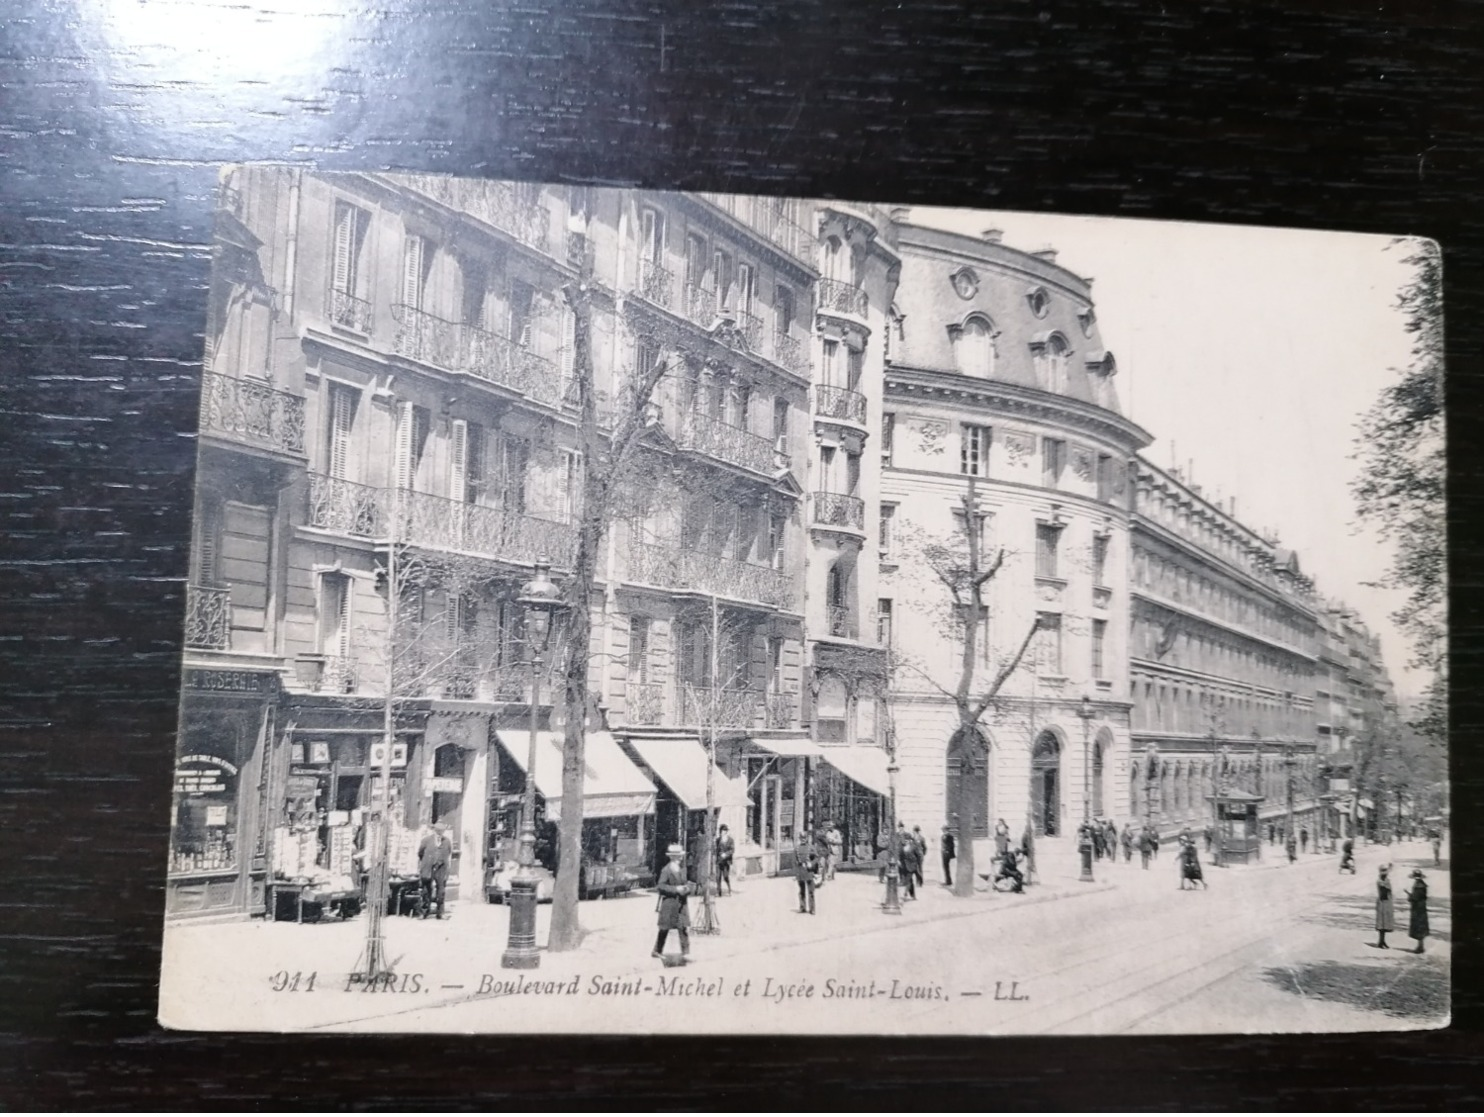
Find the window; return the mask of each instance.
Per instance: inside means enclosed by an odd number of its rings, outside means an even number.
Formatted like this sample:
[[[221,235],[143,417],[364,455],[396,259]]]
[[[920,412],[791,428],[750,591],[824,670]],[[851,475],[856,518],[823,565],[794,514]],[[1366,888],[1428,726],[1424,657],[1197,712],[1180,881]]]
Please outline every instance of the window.
[[[1058,576],[1058,552],[1061,529],[1059,525],[1042,523],[1038,523],[1036,530],[1036,577],[1056,579]]]
[[[527,506],[527,496],[530,449],[526,440],[502,434],[495,448],[493,467],[496,494],[507,510],[519,514],[525,513]]]
[[[995,369],[995,352],[993,328],[986,318],[975,316],[968,319],[959,331],[956,344],[958,371],[964,375],[985,378],[993,377]]]
[[[350,626],[352,611],[352,589],[350,577],[344,573],[326,573],[321,576],[320,625],[320,651],[323,655],[342,658],[349,656],[351,639]]]
[[[774,437],[780,448],[786,450],[789,431],[789,404],[786,398],[780,396],[774,398],[773,411],[773,431]]]
[[[1039,647],[1038,664],[1041,674],[1054,675],[1062,675],[1062,618],[1060,614],[1052,613],[1038,613],[1038,639]]]
[[[824,262],[823,275],[826,280],[847,283],[851,281],[849,254],[838,237],[831,236],[826,241],[824,247]]]
[[[736,309],[743,314],[751,316],[754,311],[756,278],[755,267],[748,263],[739,263],[737,269],[737,282]]]
[[[424,457],[431,425],[431,414],[427,408],[405,402],[401,406],[397,424],[395,453],[396,465],[396,487],[405,491],[412,491],[416,486]]]
[[[559,467],[560,471],[559,480],[560,489],[558,511],[562,522],[573,523],[581,513],[581,487],[582,483],[581,454],[577,451],[563,449],[561,453]]]
[[[1066,444],[1064,440],[1043,438],[1041,443],[1042,451],[1043,485],[1049,488],[1057,487],[1064,467],[1066,451]]]
[[[1038,287],[1028,292],[1026,297],[1029,306],[1036,318],[1044,318],[1049,311],[1049,296],[1044,288]]]
[[[630,620],[628,661],[627,665],[628,681],[642,685],[648,682],[650,619],[642,616],[632,616]]]
[[[852,391],[859,392],[864,372],[864,352],[847,348],[846,359],[846,387]]]
[[[415,310],[422,310],[428,260],[431,256],[425,238],[417,235],[408,235],[404,237],[401,301],[406,307]]]
[[[450,427],[450,474],[449,495],[455,500],[467,503],[476,503],[485,486],[485,430],[480,424],[461,420],[452,420]]]
[[[658,210],[646,208],[641,211],[641,258],[644,262],[654,265],[662,265],[664,250],[664,217]]]
[[[716,295],[716,306],[719,311],[729,306],[730,302],[732,279],[732,261],[729,254],[718,249],[713,253],[713,265],[712,269]]]
[[[1114,497],[1114,475],[1113,460],[1111,456],[1106,454],[1099,454],[1097,459],[1096,476],[1097,497],[1100,501],[1111,502]]]
[[[365,278],[361,264],[364,242],[369,223],[370,213],[346,202],[336,201],[335,208],[334,249],[332,272],[332,289],[335,293],[361,298]],[[348,324],[341,321],[336,314],[337,324]]]
[[[877,644],[884,648],[890,648],[892,643],[893,602],[891,598],[879,598],[878,602],[877,617]]]
[[[784,691],[783,656],[783,638],[779,636],[768,636],[767,641],[767,661],[769,693],[773,695],[781,695]]]
[[[987,476],[988,472],[991,429],[985,426],[963,424],[962,429],[961,454],[961,473],[970,476]]]
[[[1091,668],[1093,679],[1104,679],[1104,657],[1107,622],[1103,620],[1093,620],[1092,625]]]
[[[883,466],[892,466],[893,453],[895,413],[883,413],[880,439],[882,462]]]
[[[697,234],[691,233],[686,235],[686,260],[685,283],[691,288],[701,288],[707,261],[705,240]]]
[[[786,285],[778,284],[775,290],[774,311],[774,331],[776,337],[788,337],[790,326],[794,318],[795,304],[795,296],[793,290]]]
[[[750,384],[739,380],[733,382],[730,400],[732,411],[728,421],[740,430],[751,430],[750,420],[752,389]]]
[[[346,480],[349,476],[349,459],[355,412],[360,393],[356,388],[340,383],[330,383],[329,390],[326,450],[326,472],[333,478]]]
[[[823,342],[822,351],[822,374],[821,383],[833,387],[841,386],[842,373],[839,357],[840,345],[838,341],[828,339]]]
[[[884,561],[891,561],[893,557],[894,516],[896,509],[896,504],[880,504],[879,550],[880,558]]]
[[[781,571],[785,568],[786,552],[786,519],[784,515],[775,513],[769,517],[769,538],[768,543],[770,564],[773,570]]]
[[[1109,543],[1109,537],[1105,535],[1095,535],[1093,539],[1092,557],[1093,563],[1093,584],[1099,587],[1106,586],[1106,572]]]
[[[846,493],[853,496],[858,495],[861,477],[860,455],[846,451]]]

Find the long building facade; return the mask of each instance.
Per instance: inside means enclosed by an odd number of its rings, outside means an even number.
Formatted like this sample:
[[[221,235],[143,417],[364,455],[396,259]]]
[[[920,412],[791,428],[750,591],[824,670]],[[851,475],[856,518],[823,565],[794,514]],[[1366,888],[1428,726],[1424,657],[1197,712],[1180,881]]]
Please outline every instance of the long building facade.
[[[892,815],[933,835],[946,823],[984,839],[997,820],[1055,838],[1084,817],[1151,818],[1165,828],[1196,822],[1212,756],[1259,738],[1257,767],[1268,780],[1282,748],[1300,749],[1310,790],[1343,777],[1343,732],[1314,706],[1323,614],[1296,562],[1138,456],[1151,437],[1121,413],[1088,282],[1041,253],[919,226],[874,205],[260,168],[232,169],[221,182],[202,392],[196,530],[186,597],[186,649],[168,896],[172,916],[271,913],[286,881],[354,890],[371,805],[390,803],[395,871],[408,869],[418,834],[443,821],[455,840],[452,886],[467,899],[495,887],[514,856],[530,742],[532,653],[519,596],[540,559],[569,575],[582,503],[573,284],[584,290],[601,441],[639,382],[662,365],[630,489],[612,507],[591,610],[583,881],[592,892],[647,879],[669,842],[696,844],[710,797],[737,840],[740,873],[786,871],[800,836],[834,826],[846,865],[875,866]],[[536,703],[539,854],[549,865],[560,811],[558,656],[549,656]],[[983,719],[988,766],[954,755],[957,624],[981,633],[970,686],[977,696],[1025,643]],[[1001,563],[979,618],[956,616],[928,559],[961,549],[971,532]],[[1318,762],[1314,720],[1331,727],[1328,763]],[[972,818],[953,818],[966,786]]]

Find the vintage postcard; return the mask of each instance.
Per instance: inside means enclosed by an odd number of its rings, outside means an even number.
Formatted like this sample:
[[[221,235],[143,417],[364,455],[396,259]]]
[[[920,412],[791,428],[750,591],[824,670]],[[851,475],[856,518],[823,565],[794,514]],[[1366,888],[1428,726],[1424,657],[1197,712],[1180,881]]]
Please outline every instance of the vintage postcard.
[[[1440,259],[1435,244],[1370,236],[862,204],[241,165],[221,176],[202,379],[199,462],[171,828],[160,1020],[178,1029],[635,1033],[1063,1034],[1365,1031],[1440,1027],[1449,1020],[1450,905],[1443,581]]]

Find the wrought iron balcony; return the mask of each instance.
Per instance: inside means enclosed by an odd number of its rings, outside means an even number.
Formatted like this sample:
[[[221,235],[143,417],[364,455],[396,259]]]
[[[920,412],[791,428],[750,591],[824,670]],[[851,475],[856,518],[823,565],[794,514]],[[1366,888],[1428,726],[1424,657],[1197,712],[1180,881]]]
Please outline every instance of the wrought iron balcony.
[[[226,650],[230,643],[230,592],[228,588],[188,585],[186,596],[185,646],[191,649]]]
[[[520,564],[530,564],[544,555],[557,566],[569,566],[575,553],[575,531],[572,525],[538,518],[498,506],[488,507],[417,492],[397,491],[392,505],[398,513],[397,536],[404,541],[433,550],[462,551]]]
[[[323,665],[312,688],[316,693],[341,694],[353,694],[358,691],[360,684],[360,663],[356,657],[328,655],[323,657]]]
[[[664,684],[638,682],[631,680],[626,683],[626,711],[624,723],[635,726],[657,726],[665,724],[669,711]]]
[[[809,344],[806,340],[795,338],[782,331],[775,331],[773,338],[773,357],[776,364],[798,375],[808,376],[811,371]]]
[[[812,497],[812,519],[814,524],[827,527],[837,527],[860,531],[864,531],[864,502],[855,496],[828,492],[813,492]]]
[[[681,310],[684,317],[703,328],[709,328],[716,321],[719,310],[719,300],[716,292],[693,283],[685,283],[682,288],[682,303]]]
[[[772,440],[695,411],[682,414],[675,442],[681,450],[700,453],[721,461],[759,473],[772,475],[777,465],[774,444]]]
[[[863,394],[855,390],[829,385],[817,385],[814,390],[816,416],[820,418],[839,420],[862,426],[866,426],[867,400]]]
[[[373,323],[372,306],[370,301],[356,296],[349,292],[331,288],[327,294],[326,312],[332,324],[358,333],[370,335]]]
[[[640,259],[639,294],[648,301],[660,307],[670,309],[673,301],[674,278],[671,272],[655,261]]]
[[[818,286],[818,308],[821,312],[846,315],[856,318],[863,319],[867,317],[869,306],[868,296],[864,289],[854,284],[834,279],[820,279]]]
[[[397,303],[391,307],[397,328],[393,338],[393,349],[399,354],[432,366],[455,372],[465,372],[548,403],[558,402],[561,389],[557,367],[553,361],[501,335],[476,326],[447,320],[406,304]]]
[[[829,636],[848,639],[856,639],[859,633],[847,607],[830,605],[826,607]]]
[[[799,695],[770,692],[765,695],[765,727],[769,729],[789,729],[798,727],[799,707]]]
[[[763,691],[743,688],[707,686],[681,683],[678,688],[679,703],[677,723],[682,726],[714,726],[718,728],[754,728],[764,720],[765,698]]]
[[[782,609],[792,609],[794,602],[793,586],[787,574],[767,566],[733,559],[701,549],[688,550],[657,543],[635,543],[630,547],[628,575],[631,581],[659,587],[710,594],[735,600],[756,602]]]
[[[497,229],[523,244],[542,252],[548,251],[550,223],[546,209],[536,200],[536,187],[501,181],[459,178],[431,175],[408,175],[404,180],[411,188],[454,210],[467,214]]]
[[[204,373],[200,409],[200,427],[203,433],[221,434],[241,443],[302,457],[304,453],[304,400],[300,397],[274,388],[266,384],[243,380],[208,371]]]
[[[790,215],[790,203],[782,199],[762,197],[753,195],[733,195],[701,192],[700,196],[797,260],[812,266],[815,238]]]
[[[344,534],[373,538],[382,536],[385,532],[382,490],[317,473],[309,473],[307,522],[310,526]]]

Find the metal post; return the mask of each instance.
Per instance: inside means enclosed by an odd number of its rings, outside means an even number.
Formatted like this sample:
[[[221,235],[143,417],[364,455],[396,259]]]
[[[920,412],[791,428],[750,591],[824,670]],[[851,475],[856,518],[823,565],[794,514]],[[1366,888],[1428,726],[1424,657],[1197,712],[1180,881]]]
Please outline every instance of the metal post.
[[[892,744],[887,771],[889,780],[888,813],[888,836],[885,897],[881,909],[885,914],[900,915],[902,911],[899,894],[899,876],[900,868],[896,816],[896,777],[899,770],[896,762],[894,732],[890,738]]]
[[[1094,882],[1092,865],[1093,851],[1090,790],[1090,722],[1093,716],[1091,700],[1084,694],[1079,709],[1079,715],[1082,720],[1084,729],[1083,784],[1083,820],[1079,832],[1078,850],[1081,862],[1080,882]]]
[[[1294,768],[1296,764],[1293,742],[1286,742],[1284,748],[1284,761],[1286,772],[1286,851],[1291,864],[1296,858],[1297,840],[1294,830],[1295,823],[1294,810]]]

